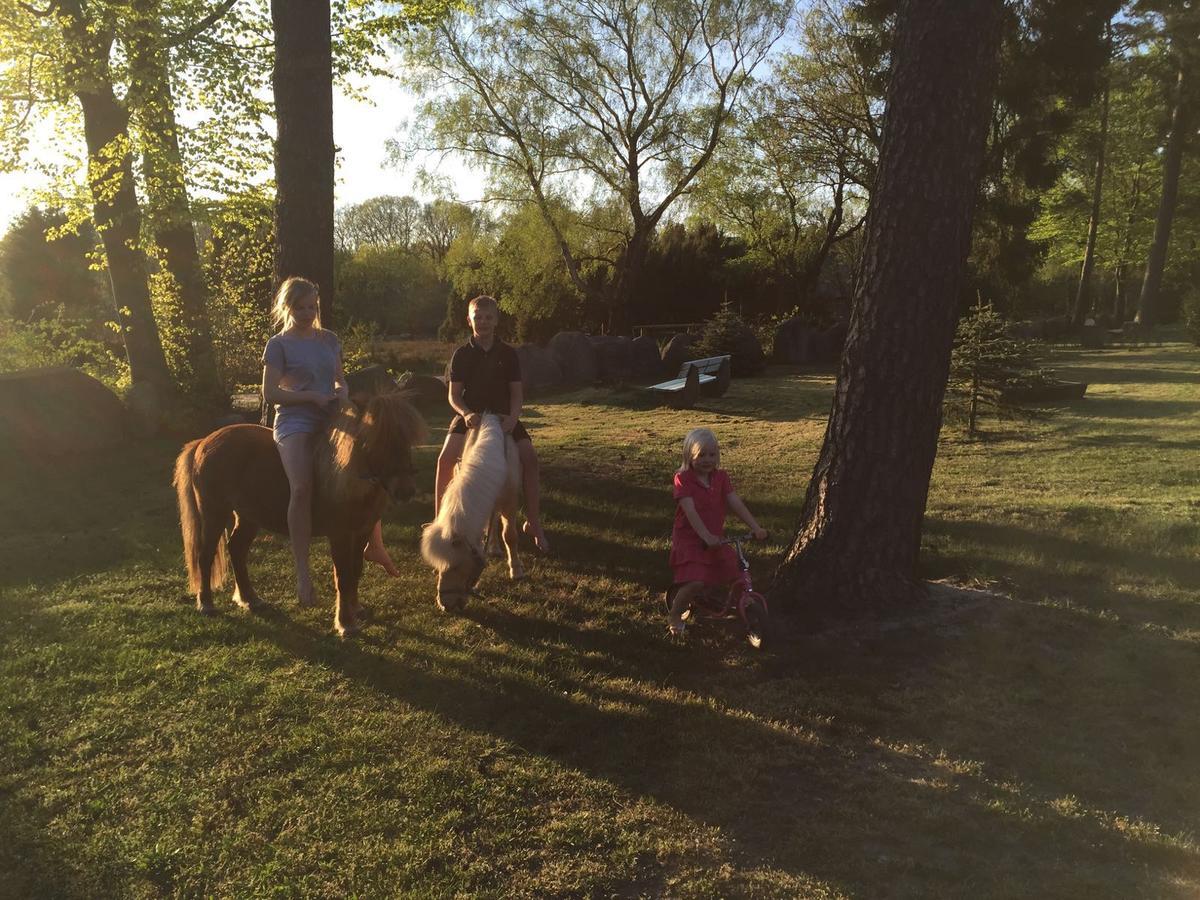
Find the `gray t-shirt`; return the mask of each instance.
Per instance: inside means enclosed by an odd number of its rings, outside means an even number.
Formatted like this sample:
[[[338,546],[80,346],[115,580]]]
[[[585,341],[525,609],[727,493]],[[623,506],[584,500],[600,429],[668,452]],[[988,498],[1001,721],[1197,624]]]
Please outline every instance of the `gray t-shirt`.
[[[284,331],[273,336],[267,341],[262,360],[263,364],[278,368],[282,374],[279,386],[287,390],[302,391],[311,390],[329,394],[333,393],[341,353],[338,338],[331,331],[319,329],[310,337],[299,337]],[[324,429],[328,421],[329,407],[308,403],[295,404],[275,404],[274,436],[276,440],[297,433],[312,433]]]

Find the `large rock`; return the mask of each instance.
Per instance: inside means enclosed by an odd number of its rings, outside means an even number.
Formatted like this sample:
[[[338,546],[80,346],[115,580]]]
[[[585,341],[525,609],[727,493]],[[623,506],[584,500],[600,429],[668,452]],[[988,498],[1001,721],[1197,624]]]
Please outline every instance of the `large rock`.
[[[729,349],[733,377],[741,377],[758,374],[765,368],[766,360],[762,345],[750,327],[746,326],[738,329]]]
[[[524,392],[526,396],[532,396],[561,386],[563,379],[562,370],[554,355],[550,351],[535,344],[527,343],[515,347],[520,362]]]
[[[439,425],[451,419],[455,414],[448,401],[448,391],[446,382],[440,377],[407,373],[400,377],[398,384],[401,390],[409,392],[413,403],[428,422]]]
[[[692,351],[697,339],[696,335],[688,333],[681,333],[673,336],[664,348],[661,357],[662,362],[660,370],[665,378],[673,378],[678,374],[683,362],[696,358]]]
[[[61,454],[80,454],[105,450],[121,444],[129,435],[132,417],[119,398],[99,381],[75,369],[56,367],[18,371],[0,375],[0,454],[40,458]]]
[[[649,336],[643,335],[633,339],[631,343],[632,365],[635,377],[640,379],[649,378],[657,378],[662,364],[660,351],[656,340]]]
[[[597,380],[598,372],[596,352],[588,336],[580,332],[561,332],[552,337],[547,348],[560,367],[562,380],[570,385],[591,384]]]
[[[595,350],[599,379],[606,382],[622,382],[632,380],[635,376],[631,338],[619,336],[594,336],[590,339]]]
[[[784,321],[776,328],[773,345],[774,358],[777,362],[801,365],[818,363],[821,350],[821,334],[819,330],[796,316]]]

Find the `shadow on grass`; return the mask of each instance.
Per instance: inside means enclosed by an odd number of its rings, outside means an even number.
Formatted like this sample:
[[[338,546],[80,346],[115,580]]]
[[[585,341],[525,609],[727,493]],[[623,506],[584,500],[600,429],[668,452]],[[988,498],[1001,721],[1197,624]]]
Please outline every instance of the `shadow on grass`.
[[[1143,756],[1154,746],[1165,763],[1200,739],[1194,716],[1176,722],[1136,715],[1139,701],[1150,684],[1168,691],[1185,689],[1198,670],[1194,656],[1175,642],[1097,622],[1081,630],[1058,611],[1015,606],[998,612],[1030,640],[981,653],[958,638],[929,633],[905,635],[902,642],[809,641],[799,662],[782,663],[804,701],[781,713],[780,665],[771,674],[776,692],[746,692],[731,706],[717,696],[703,702],[721,668],[720,655],[702,647],[674,648],[649,635],[526,619],[501,608],[476,606],[468,617],[515,647],[545,651],[545,666],[535,684],[507,652],[483,649],[467,660],[450,654],[455,645],[439,635],[410,631],[426,649],[397,657],[385,633],[342,645],[283,618],[241,620],[235,627],[248,639],[272,641],[292,657],[335,667],[359,685],[526,752],[548,756],[636,796],[653,798],[729,835],[742,858],[846,889],[884,883],[929,893],[959,890],[963,884],[1034,886],[1052,893],[1086,884],[1090,865],[1115,856],[1135,865],[1104,868],[1102,893],[1139,894],[1147,889],[1145,865],[1178,869],[1196,865],[1195,855],[1169,843],[1140,840],[1088,813],[1094,807],[1180,831],[1195,825],[1177,785]],[[815,697],[803,681],[818,675],[827,682],[847,681],[854,687],[849,720],[812,713],[809,704],[837,709],[838,693]],[[1075,753],[1086,754],[1088,770],[1124,772],[1105,795],[1079,773]],[[1097,692],[1087,682],[1110,669],[1125,677]],[[1053,804],[1069,795],[1084,809],[1062,814]],[[589,677],[597,669],[625,679],[612,685]],[[1090,660],[1084,671],[1066,671],[1078,659]],[[674,683],[683,696],[661,689]]]

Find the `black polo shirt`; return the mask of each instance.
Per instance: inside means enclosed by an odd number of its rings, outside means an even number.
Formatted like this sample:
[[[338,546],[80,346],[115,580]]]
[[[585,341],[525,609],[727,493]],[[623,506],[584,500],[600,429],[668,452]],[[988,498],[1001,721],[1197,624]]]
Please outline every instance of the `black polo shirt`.
[[[514,348],[497,338],[489,350],[483,351],[473,337],[455,351],[450,363],[449,381],[464,383],[463,402],[467,409],[477,413],[490,412],[502,415],[510,414],[510,383],[522,381],[519,359]]]

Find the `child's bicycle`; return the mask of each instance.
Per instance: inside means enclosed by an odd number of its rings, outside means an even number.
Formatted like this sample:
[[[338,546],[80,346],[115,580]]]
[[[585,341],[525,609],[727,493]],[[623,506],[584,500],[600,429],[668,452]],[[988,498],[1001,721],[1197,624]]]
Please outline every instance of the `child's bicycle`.
[[[769,616],[767,601],[764,596],[753,589],[749,564],[742,549],[742,543],[753,538],[748,534],[722,540],[721,544],[734,546],[740,573],[736,581],[727,589],[723,586],[708,588],[701,592],[691,607],[682,613],[683,620],[730,620],[738,617],[744,625],[749,643],[754,649],[761,649],[768,640]],[[676,592],[676,586],[672,586],[667,592],[665,600],[668,614]]]

